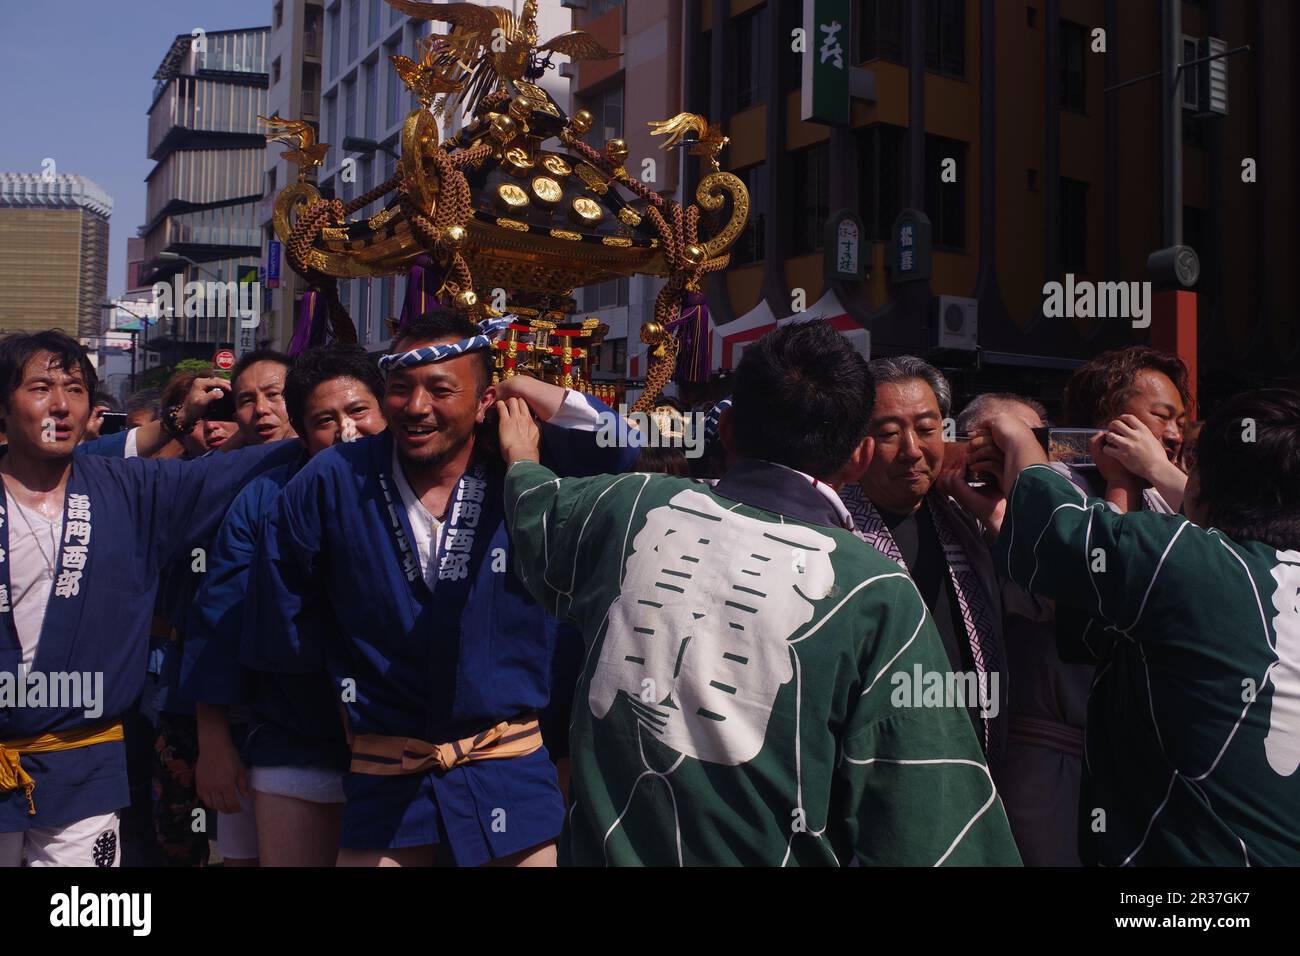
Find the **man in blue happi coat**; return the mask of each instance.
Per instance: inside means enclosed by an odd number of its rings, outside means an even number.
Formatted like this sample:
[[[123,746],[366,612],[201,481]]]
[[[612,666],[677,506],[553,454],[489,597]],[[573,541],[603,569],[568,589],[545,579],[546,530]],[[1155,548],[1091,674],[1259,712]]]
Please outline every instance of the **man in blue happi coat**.
[[[239,486],[261,468],[272,467],[293,450],[270,445],[189,463],[74,454],[90,416],[90,399],[98,380],[84,349],[62,332],[19,333],[0,341],[0,407],[9,443],[0,453],[5,498],[0,506],[0,865],[116,865],[118,861],[118,810],[129,802],[122,718],[144,687],[148,635],[159,569],[214,531]],[[207,381],[193,390],[180,414],[192,421],[225,386]]]
[[[317,454],[289,483],[262,527],[249,599],[258,621],[245,631],[244,663],[263,670],[311,671],[323,661],[339,689],[352,737],[339,865],[430,865],[440,844],[463,866],[489,864],[551,865],[564,811],[555,769],[542,742],[536,714],[548,706],[557,628],[512,572],[502,502],[504,472],[489,413],[504,395],[524,399],[542,424],[543,455],[560,474],[619,472],[631,466],[637,452],[622,427],[610,442],[598,424],[612,412],[592,398],[523,376],[492,385],[492,339],[501,321],[477,327],[457,313],[438,311],[416,321],[398,336],[381,366],[386,371],[385,432]],[[334,633],[297,624],[316,605],[330,608],[339,625]]]

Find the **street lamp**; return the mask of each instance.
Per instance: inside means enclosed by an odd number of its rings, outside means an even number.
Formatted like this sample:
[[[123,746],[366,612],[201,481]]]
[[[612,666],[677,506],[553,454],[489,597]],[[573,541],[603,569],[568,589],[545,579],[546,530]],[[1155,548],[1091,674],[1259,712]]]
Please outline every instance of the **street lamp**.
[[[187,263],[210,276],[217,281],[224,281],[220,272],[214,273],[202,264],[188,257],[178,253],[169,251],[162,251],[157,254],[157,259],[165,261],[182,261]]]
[[[400,159],[399,154],[386,144],[382,144],[372,139],[350,136],[343,139],[342,148],[345,152],[353,152],[365,155],[372,154],[377,151],[382,151],[396,159]]]

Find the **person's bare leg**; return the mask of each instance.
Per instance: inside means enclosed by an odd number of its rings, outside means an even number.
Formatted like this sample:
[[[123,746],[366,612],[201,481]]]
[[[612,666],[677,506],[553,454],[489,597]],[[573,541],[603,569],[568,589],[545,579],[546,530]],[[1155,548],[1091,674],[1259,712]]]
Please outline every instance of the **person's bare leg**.
[[[500,858],[489,861],[485,866],[533,867],[555,867],[557,863],[557,856],[555,840]]]
[[[343,803],[318,803],[258,790],[255,805],[261,865],[269,867],[334,867],[338,855]]]
[[[433,867],[436,844],[390,849],[357,849],[339,848],[336,867]]]

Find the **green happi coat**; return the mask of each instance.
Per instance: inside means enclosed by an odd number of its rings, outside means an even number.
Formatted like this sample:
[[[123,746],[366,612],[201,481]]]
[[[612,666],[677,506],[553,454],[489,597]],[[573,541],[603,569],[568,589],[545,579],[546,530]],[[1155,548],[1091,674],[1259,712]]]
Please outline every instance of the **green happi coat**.
[[[560,480],[536,463],[518,463],[509,472],[506,487],[507,516],[520,578],[545,607],[581,628],[587,651],[573,706],[571,803],[560,845],[560,862],[571,865],[846,865],[855,857],[863,864],[936,865],[1019,864],[1019,856],[964,706],[897,706],[897,676],[950,670],[938,635],[909,576],[841,527],[819,526],[731,500],[704,484],[658,474]],[[821,495],[804,476],[789,472],[803,494]]]
[[[1300,551],[1281,551],[1256,541],[1235,541],[1214,530],[1204,530],[1181,516],[1143,511],[1120,516],[1044,465],[1021,473],[1014,489],[996,560],[1009,577],[1033,592],[1089,613],[1095,618],[1075,646],[1061,646],[1061,656],[1102,661],[1089,698],[1079,848],[1085,862],[1107,865],[1300,865],[1300,615]]]

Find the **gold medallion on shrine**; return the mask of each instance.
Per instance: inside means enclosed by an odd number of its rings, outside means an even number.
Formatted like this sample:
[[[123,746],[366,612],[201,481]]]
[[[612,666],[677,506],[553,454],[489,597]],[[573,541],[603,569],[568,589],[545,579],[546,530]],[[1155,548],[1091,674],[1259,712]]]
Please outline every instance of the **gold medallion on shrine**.
[[[558,205],[563,195],[562,189],[556,181],[546,176],[536,176],[531,183],[533,196],[543,205],[551,207]]]
[[[508,211],[518,211],[527,207],[530,201],[528,195],[520,186],[510,183],[503,183],[496,188],[496,203],[500,209]]]
[[[520,147],[513,147],[503,154],[503,163],[506,170],[511,175],[522,178],[530,174],[535,167],[534,162],[530,159],[526,150]]]
[[[600,204],[586,196],[579,196],[572,201],[569,212],[569,217],[576,225],[589,227],[594,226],[603,218],[604,213]]]
[[[542,167],[552,175],[558,179],[563,179],[571,175],[572,171],[571,167],[562,157],[552,154],[548,154],[542,157],[541,162]]]

